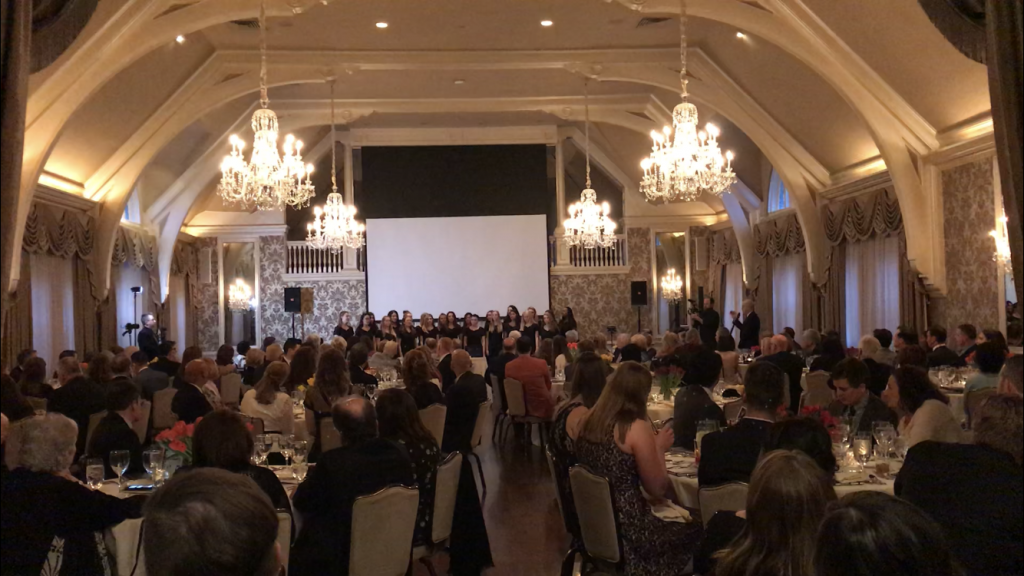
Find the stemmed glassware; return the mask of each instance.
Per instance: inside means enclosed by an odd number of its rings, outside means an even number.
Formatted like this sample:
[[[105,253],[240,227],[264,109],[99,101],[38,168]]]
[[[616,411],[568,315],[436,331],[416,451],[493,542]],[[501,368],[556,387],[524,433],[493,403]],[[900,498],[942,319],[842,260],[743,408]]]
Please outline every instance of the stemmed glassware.
[[[285,458],[286,466],[290,466],[293,453],[292,446],[293,436],[287,436],[281,435],[279,441],[280,454]]]
[[[888,458],[892,443],[896,436],[896,432],[892,424],[886,421],[879,421],[872,424],[873,435],[877,448],[879,459],[884,460]]]
[[[872,453],[872,437],[871,433],[857,433],[854,438],[853,443],[853,450],[855,458],[861,465],[865,465],[871,459]]]
[[[123,480],[123,476],[127,470],[130,462],[130,452],[126,450],[116,450],[109,453],[109,462],[111,468],[118,478],[118,486],[121,487]]]
[[[266,461],[271,447],[269,442],[269,438],[264,434],[260,434],[255,437],[254,443],[254,447],[256,464],[262,466]]]
[[[849,428],[844,424],[839,424],[829,432],[832,439],[833,448],[833,452],[840,464],[845,460],[850,449],[850,439]]]
[[[143,465],[153,482],[154,486],[161,484],[164,467],[164,452],[160,447],[147,449],[143,454]]]

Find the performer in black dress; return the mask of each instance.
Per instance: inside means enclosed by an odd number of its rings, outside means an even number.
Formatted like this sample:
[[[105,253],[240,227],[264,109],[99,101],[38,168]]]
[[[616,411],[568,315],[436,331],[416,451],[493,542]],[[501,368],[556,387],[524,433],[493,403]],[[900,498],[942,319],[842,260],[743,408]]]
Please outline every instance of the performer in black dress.
[[[560,335],[560,331],[553,313],[553,312],[549,310],[544,313],[543,319],[543,323],[539,331],[540,339],[542,341],[548,339],[552,339],[556,336]]]
[[[461,340],[463,329],[459,324],[456,314],[452,311],[450,311],[446,314],[447,322],[447,329],[442,331],[442,336],[450,338],[454,340]]]
[[[398,336],[392,316],[389,314],[388,316],[384,317],[381,323],[379,332],[380,332],[379,338],[385,341],[398,341]],[[397,313],[395,313],[396,317]]]
[[[523,317],[522,327],[520,331],[523,338],[527,338],[531,343],[531,354],[535,353],[539,345],[539,338],[540,326],[537,321],[536,309],[532,307],[528,308]]]
[[[485,328],[488,337],[484,340],[485,352],[485,357],[490,358],[496,357],[502,352],[504,339],[502,318],[497,310],[488,312]]]
[[[467,321],[468,325],[465,329],[464,334],[464,349],[474,358],[484,358],[484,338],[486,334],[486,330],[480,326],[479,316],[475,315],[471,315]]]
[[[503,322],[503,335],[507,338],[512,331],[521,331],[522,327],[522,318],[517,307],[513,305],[510,305],[507,310],[507,314]]]
[[[374,347],[376,347],[376,342],[378,339],[378,331],[372,313],[367,312],[362,316],[359,328],[356,329],[355,333],[355,337],[360,339],[364,337],[368,338],[374,343]]]
[[[410,315],[403,320],[403,324],[398,332],[401,353],[403,357],[410,351],[416,348],[419,344],[419,334]]]
[[[439,329],[435,326],[433,316],[428,313],[422,313],[420,320],[420,325],[418,328],[418,332],[420,339],[420,344],[425,346],[427,339],[439,339]]]
[[[346,340],[346,342],[354,337],[355,333],[355,329],[351,325],[351,314],[347,311],[342,311],[339,318],[339,323],[336,327],[333,334],[336,337],[340,337]]]
[[[571,307],[566,307],[564,315],[559,323],[559,327],[562,334],[564,335],[570,331],[578,330],[578,325]]]

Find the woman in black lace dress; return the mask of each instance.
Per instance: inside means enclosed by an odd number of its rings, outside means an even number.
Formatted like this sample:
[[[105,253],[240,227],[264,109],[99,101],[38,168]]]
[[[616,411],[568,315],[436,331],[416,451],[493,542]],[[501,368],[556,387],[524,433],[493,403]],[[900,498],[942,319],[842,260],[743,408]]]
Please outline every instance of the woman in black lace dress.
[[[650,371],[636,362],[625,362],[617,369],[591,413],[587,416],[575,445],[578,460],[595,472],[609,479],[620,523],[625,572],[626,576],[673,576],[681,573],[692,557],[703,535],[701,524],[695,520],[685,524],[662,521],[653,514],[650,503],[641,492],[641,487],[654,498],[661,501],[672,491],[665,463],[665,454],[674,442],[671,425],[656,433],[647,418],[646,407],[652,383]]]
[[[430,544],[431,540],[437,470],[441,459],[441,452],[434,437],[423,425],[415,402],[409,393],[400,389],[389,389],[381,392],[377,399],[376,404],[380,437],[397,443],[406,448],[413,466],[413,477],[419,489],[419,506],[414,538],[414,546]]]

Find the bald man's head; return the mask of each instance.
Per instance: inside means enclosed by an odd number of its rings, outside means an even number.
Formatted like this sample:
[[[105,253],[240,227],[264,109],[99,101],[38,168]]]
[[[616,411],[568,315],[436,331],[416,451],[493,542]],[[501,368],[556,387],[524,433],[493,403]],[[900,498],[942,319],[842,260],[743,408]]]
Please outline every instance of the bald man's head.
[[[350,446],[358,444],[377,437],[378,433],[377,417],[374,405],[364,398],[352,396],[338,400],[332,407],[332,419],[335,427],[341,435],[343,445]]]
[[[775,353],[789,351],[790,345],[789,339],[784,335],[776,335],[772,337],[772,342],[773,348]]]
[[[515,354],[516,343],[516,339],[511,337],[510,337],[503,340],[503,352],[511,354]]]
[[[458,350],[452,353],[452,357],[451,368],[457,378],[461,377],[464,374],[471,371],[473,366],[473,362],[469,353],[464,350]]]

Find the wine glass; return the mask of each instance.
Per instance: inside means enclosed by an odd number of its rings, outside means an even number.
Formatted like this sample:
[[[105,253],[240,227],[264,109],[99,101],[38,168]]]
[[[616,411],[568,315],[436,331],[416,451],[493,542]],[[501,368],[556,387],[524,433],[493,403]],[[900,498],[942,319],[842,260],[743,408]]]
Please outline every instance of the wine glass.
[[[291,443],[291,451],[293,462],[296,464],[301,464],[305,462],[308,454],[308,442],[303,440],[295,440],[293,439]]]
[[[143,465],[155,485],[159,482],[159,478],[162,474],[164,465],[164,453],[161,448],[157,447],[146,450],[143,454]]]
[[[293,436],[287,436],[281,435],[279,442],[280,454],[285,458],[286,465],[290,465],[293,452],[292,448]]]
[[[105,467],[102,458],[88,458],[85,463],[86,477],[88,485],[91,489],[98,489],[104,480],[105,476]]]
[[[849,431],[838,426],[830,431],[830,435],[832,439],[833,451],[838,461],[844,460],[850,448],[850,442]]]
[[[256,435],[254,446],[256,453],[256,461],[257,465],[262,465],[265,463],[270,450],[269,440],[266,434]]]
[[[123,481],[123,476],[127,470],[130,462],[130,452],[126,450],[116,450],[109,453],[109,460],[110,466],[118,478],[118,485],[121,486]]]
[[[854,438],[853,445],[853,451],[856,459],[861,465],[865,465],[870,459],[872,455],[872,435],[869,433],[857,433]]]

